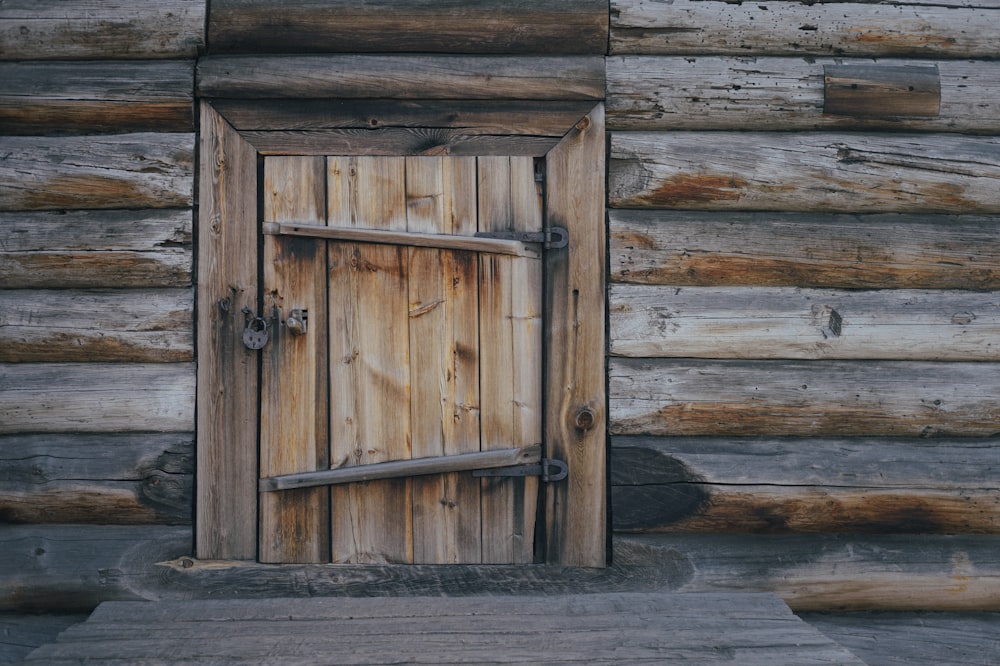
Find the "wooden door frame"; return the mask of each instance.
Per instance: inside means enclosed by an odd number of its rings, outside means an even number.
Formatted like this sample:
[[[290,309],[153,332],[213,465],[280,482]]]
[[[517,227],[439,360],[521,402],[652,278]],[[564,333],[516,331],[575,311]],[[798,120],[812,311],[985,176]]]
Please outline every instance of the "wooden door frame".
[[[603,104],[592,102],[511,102],[510,126],[497,133],[496,100],[481,102],[482,112],[467,108],[459,130],[429,130],[434,142],[411,127],[401,133],[371,132],[371,140],[359,139],[372,126],[290,130],[290,126],[303,127],[303,104],[286,107],[269,101],[220,99],[200,101],[197,329],[198,376],[197,421],[196,557],[204,560],[254,560],[257,555],[257,522],[259,354],[243,347],[244,307],[259,311],[259,157],[270,154],[531,155],[545,158],[546,182],[545,225],[566,227],[570,235],[567,249],[545,253],[545,455],[568,462],[569,478],[545,488],[546,563],[602,568],[607,562],[605,331],[605,141]],[[519,123],[536,115],[565,128],[546,137],[526,130]],[[338,100],[313,100],[315,112],[327,125]],[[267,106],[267,127],[244,120]]]

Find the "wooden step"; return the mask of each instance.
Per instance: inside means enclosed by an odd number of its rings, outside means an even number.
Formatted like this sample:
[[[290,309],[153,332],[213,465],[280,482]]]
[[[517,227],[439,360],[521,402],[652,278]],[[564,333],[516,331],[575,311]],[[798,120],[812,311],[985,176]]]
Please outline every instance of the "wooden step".
[[[613,593],[584,595],[478,597],[334,598],[136,602],[104,602],[87,621],[63,632],[55,643],[43,646],[29,655],[26,663],[228,664],[251,662],[255,664],[567,664],[656,663],[768,665],[863,664],[857,657],[795,616],[777,596],[770,594],[665,594]]]

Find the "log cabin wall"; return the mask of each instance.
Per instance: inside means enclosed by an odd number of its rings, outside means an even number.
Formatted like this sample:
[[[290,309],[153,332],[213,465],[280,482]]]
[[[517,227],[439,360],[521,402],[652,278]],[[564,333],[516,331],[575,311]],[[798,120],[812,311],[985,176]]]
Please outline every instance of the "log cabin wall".
[[[796,608],[983,607],[995,605],[1000,504],[997,461],[1000,294],[1000,142],[998,136],[997,3],[753,2],[612,0],[607,106],[609,134],[609,376],[612,506],[616,543],[625,557],[680,554],[693,566],[689,586],[775,588]]]
[[[417,571],[439,581],[432,591],[547,589],[778,590],[795,608],[998,608],[1000,569],[996,457],[998,289],[1000,274],[997,27],[995,0],[895,4],[616,0],[605,2],[407,2],[360,3],[306,0],[279,9],[259,0],[190,0],[69,1],[7,0],[0,8],[0,519],[0,608],[89,608],[101,600],[195,595],[237,583],[242,594],[273,594],[328,593],[405,593],[421,587],[356,571],[203,570],[190,561],[195,393],[193,212],[196,208],[195,68],[197,57],[305,54],[413,53],[525,58],[606,54],[609,157],[609,368],[614,562],[607,574],[524,574],[487,569],[456,575]]]

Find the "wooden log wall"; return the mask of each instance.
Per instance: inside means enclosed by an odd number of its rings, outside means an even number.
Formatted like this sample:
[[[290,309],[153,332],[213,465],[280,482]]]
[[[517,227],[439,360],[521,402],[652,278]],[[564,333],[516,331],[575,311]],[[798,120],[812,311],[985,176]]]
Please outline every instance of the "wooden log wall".
[[[157,554],[171,558],[190,550],[175,534],[191,531],[194,466],[193,226],[195,165],[194,74],[196,58],[204,45],[204,0],[134,0],[119,2],[13,0],[0,5],[0,530],[9,534],[30,526],[42,542],[62,543],[81,557],[93,557],[101,571],[124,574],[114,547],[105,548],[110,524],[123,545],[161,536]],[[39,567],[50,547],[36,544],[33,564],[3,562],[4,607],[90,607],[108,593],[80,595],[79,588],[92,580],[99,590],[111,573],[72,580],[71,566]]]
[[[923,552],[932,535],[957,535],[947,564],[921,581],[905,576],[893,593],[882,575],[855,570],[855,587],[837,584],[812,553],[793,567],[818,584],[787,590],[790,570],[766,584],[798,607],[871,607],[874,588],[883,588],[883,607],[980,607],[991,605],[961,586],[962,576],[994,580],[996,569],[982,550],[1000,534],[998,344],[1000,340],[1000,140],[994,112],[1000,80],[994,61],[1000,6],[988,2],[825,3],[613,0],[608,78],[610,269],[609,389],[612,442],[612,512],[617,535],[641,560],[646,547],[681,551],[723,586],[725,564],[695,553],[715,542],[723,558],[743,566],[753,550],[844,537],[861,549],[893,536],[892,560]],[[958,585],[929,585],[935,576]]]

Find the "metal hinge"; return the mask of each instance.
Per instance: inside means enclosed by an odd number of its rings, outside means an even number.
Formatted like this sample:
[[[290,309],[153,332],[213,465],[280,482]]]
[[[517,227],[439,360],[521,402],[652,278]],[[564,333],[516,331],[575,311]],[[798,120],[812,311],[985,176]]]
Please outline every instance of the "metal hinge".
[[[523,232],[511,231],[477,232],[474,237],[511,240],[530,243],[541,243],[545,249],[559,249],[568,246],[568,230],[563,227],[550,227],[540,232]]]
[[[473,477],[511,477],[540,476],[543,482],[553,482],[565,479],[568,474],[568,467],[566,463],[560,460],[542,458],[539,464],[529,464],[498,468],[473,470]]]

